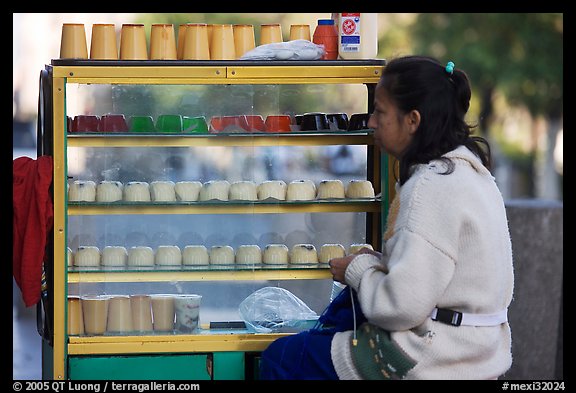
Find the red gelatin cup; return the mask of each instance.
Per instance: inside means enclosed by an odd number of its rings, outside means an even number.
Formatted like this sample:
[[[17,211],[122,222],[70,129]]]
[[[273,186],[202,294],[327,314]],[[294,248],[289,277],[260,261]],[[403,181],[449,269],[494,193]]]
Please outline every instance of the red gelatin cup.
[[[73,118],[70,132],[98,132],[99,128],[100,118],[95,115],[78,115]]]

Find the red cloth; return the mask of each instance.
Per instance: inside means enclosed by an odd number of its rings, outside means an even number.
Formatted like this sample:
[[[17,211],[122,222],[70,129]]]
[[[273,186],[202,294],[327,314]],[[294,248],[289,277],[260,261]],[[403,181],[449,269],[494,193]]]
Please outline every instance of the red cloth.
[[[19,157],[13,161],[13,275],[22,293],[23,301],[27,307],[34,305],[40,300],[41,289],[42,264],[44,260],[47,237],[53,225],[53,205],[49,191],[53,175],[52,171],[53,167],[52,156],[40,156],[37,160],[27,157]]]

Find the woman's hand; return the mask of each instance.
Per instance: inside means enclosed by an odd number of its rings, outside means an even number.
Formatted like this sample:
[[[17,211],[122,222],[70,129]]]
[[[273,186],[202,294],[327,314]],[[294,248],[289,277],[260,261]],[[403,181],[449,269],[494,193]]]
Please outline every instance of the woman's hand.
[[[358,254],[352,254],[347,256],[339,258],[334,258],[329,261],[330,271],[333,277],[334,281],[337,281],[341,283],[346,284],[345,279],[345,275],[346,269],[351,262]]]
[[[348,266],[357,255],[364,254],[370,254],[375,256],[381,259],[382,255],[380,252],[372,250],[368,248],[364,247],[355,254],[351,254],[347,256],[339,258],[334,258],[329,261],[330,271],[333,277],[334,281],[337,281],[341,283],[346,284],[345,279],[345,273]]]
[[[380,252],[370,249],[366,247],[364,247],[360,249],[356,254],[371,254],[379,258],[380,259],[382,258],[382,254]]]

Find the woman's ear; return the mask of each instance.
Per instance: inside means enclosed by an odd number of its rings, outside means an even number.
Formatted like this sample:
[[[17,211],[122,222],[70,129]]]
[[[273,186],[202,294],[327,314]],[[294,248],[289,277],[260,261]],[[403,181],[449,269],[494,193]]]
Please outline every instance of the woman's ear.
[[[409,133],[414,134],[418,128],[420,124],[421,118],[419,111],[418,111],[414,109],[409,112],[406,116],[406,118],[407,124],[409,128]]]

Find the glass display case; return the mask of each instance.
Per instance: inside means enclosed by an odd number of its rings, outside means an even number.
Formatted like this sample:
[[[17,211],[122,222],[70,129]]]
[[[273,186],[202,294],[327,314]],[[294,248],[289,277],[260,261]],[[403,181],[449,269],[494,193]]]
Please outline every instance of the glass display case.
[[[374,89],[386,61],[374,60],[295,62],[209,61],[127,61],[53,60],[41,77],[42,149],[54,157],[54,222],[53,259],[46,272],[50,284],[45,299],[51,338],[42,342],[45,362],[44,377],[52,379],[251,379],[257,375],[259,353],[275,338],[311,327],[330,301],[332,282],[327,263],[330,257],[347,254],[360,244],[381,250],[381,235],[391,191],[388,158],[377,150],[365,121],[372,110]],[[313,315],[305,319],[271,327],[258,321],[248,321],[238,307],[252,294],[265,287],[283,288],[304,302]]]

